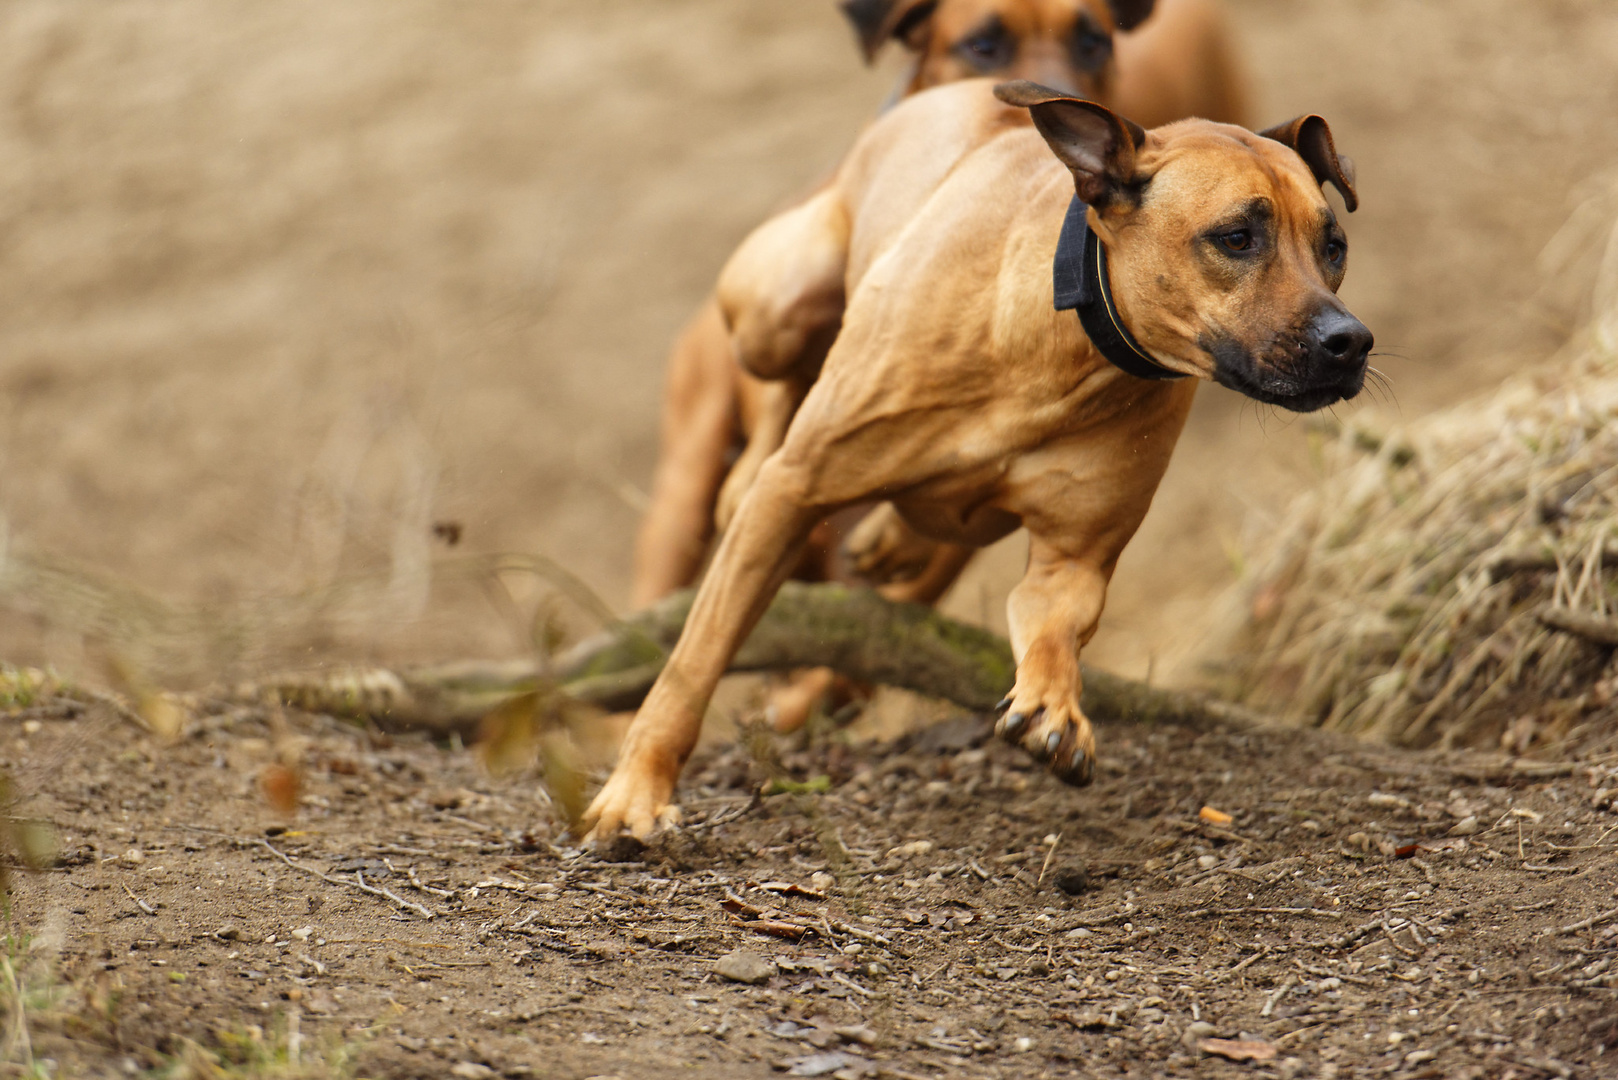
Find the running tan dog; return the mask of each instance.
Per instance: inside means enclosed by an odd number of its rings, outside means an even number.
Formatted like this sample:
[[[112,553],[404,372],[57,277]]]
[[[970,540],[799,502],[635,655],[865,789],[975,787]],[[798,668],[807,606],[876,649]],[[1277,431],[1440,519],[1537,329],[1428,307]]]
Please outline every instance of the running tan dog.
[[[1244,84],[1232,56],[1219,0],[1068,0],[842,0],[868,62],[890,42],[900,42],[913,57],[895,97],[968,77],[1030,78],[1118,108],[1151,126],[1188,116],[1244,123]],[[696,580],[716,529],[724,529],[763,462],[779,445],[809,383],[798,377],[764,383],[736,365],[716,301],[711,298],[683,330],[669,358],[662,424],[662,445],[650,503],[637,535],[632,605],[641,608]],[[963,569],[974,549],[922,539],[886,504],[873,513],[854,507],[815,527],[793,574],[808,580],[842,579],[877,585],[890,599],[923,603],[938,601]],[[771,692],[766,712],[781,731],[798,727],[836,684],[829,670],[803,672]]]
[[[929,91],[897,107],[864,133],[828,188],[753,232],[723,271],[718,292],[737,355],[753,374],[779,379],[814,359],[810,344],[839,322],[841,329],[781,448],[764,464],[721,543],[669,662],[629,730],[616,769],[584,817],[597,838],[626,827],[640,837],[677,817],[671,796],[716,681],[788,572],[812,526],[839,507],[885,497],[918,532],[953,544],[985,545],[1022,526],[1030,532],[1029,568],[1007,604],[1017,674],[999,729],[1072,783],[1089,780],[1095,740],[1080,707],[1079,651],[1095,631],[1115,562],[1147,511],[1201,378],[1292,410],[1314,410],[1360,392],[1372,337],[1335,296],[1346,266],[1346,239],[1320,187],[1330,179],[1354,208],[1351,165],[1336,154],[1326,122],[1311,115],[1261,134],[1206,121],[1181,121],[1146,132],[1103,107],[1032,84],[971,81]],[[1079,269],[1078,316],[1056,308]],[[1075,193],[1089,209],[1069,214]]]
[[[1232,59],[1219,0],[1048,0],[844,0],[843,5],[868,60],[894,40],[912,53],[912,66],[898,90],[901,95],[970,77],[1027,78],[1109,104],[1151,125],[1193,115],[1236,123],[1245,121],[1242,80]],[[718,519],[727,520],[762,461],[779,443],[805,385],[789,379],[769,386],[749,377],[734,363],[717,305],[710,299],[682,332],[670,356],[662,426],[662,446],[649,507],[638,535],[631,605],[642,608],[697,579]],[[899,565],[904,583],[891,590],[895,598],[931,603],[951,584],[966,554],[962,549],[919,548],[906,560],[900,539],[883,547],[886,562]],[[832,575],[839,530],[831,529],[814,544],[801,572],[813,578]],[[752,447],[731,473],[731,458],[738,446]]]

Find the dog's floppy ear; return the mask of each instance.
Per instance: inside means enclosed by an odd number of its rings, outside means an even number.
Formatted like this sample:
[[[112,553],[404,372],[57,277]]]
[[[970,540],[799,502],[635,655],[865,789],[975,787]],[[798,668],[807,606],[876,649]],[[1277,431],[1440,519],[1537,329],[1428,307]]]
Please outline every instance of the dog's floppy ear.
[[[1028,81],[1016,81],[995,86],[995,94],[1002,102],[1029,109],[1035,125],[1055,155],[1074,175],[1076,192],[1084,202],[1099,209],[1114,201],[1135,178],[1136,151],[1145,143],[1145,130],[1101,105]]]
[[[1357,207],[1358,200],[1354,185],[1355,172],[1352,160],[1345,155],[1338,154],[1327,122],[1318,115],[1311,114],[1296,118],[1284,124],[1258,133],[1263,136],[1280,142],[1297,152],[1309,167],[1315,178],[1322,186],[1329,181],[1335,185],[1342,196],[1347,210],[1352,213]]]
[[[883,45],[891,38],[907,39],[936,9],[939,0],[841,0],[840,8],[854,27],[867,63],[872,62]]]
[[[1154,10],[1155,0],[1110,0],[1110,6],[1113,13],[1114,22],[1118,29],[1125,31],[1133,30],[1146,20]]]

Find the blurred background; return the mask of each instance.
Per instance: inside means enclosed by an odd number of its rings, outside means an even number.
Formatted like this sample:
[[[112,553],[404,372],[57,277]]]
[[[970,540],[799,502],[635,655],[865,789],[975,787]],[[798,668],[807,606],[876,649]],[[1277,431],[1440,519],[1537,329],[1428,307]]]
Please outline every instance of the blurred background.
[[[866,69],[832,0],[484,0],[476,4],[365,0],[237,6],[191,1],[13,0],[0,9],[0,659],[92,678],[194,685],[276,665],[514,655],[526,648],[531,613],[567,574],[622,612],[633,536],[653,464],[665,351],[743,234],[827,171],[888,93],[902,65],[898,50]],[[1121,563],[1091,661],[1126,674],[1183,681],[1216,599],[1242,573],[1242,554],[1311,479],[1318,428],[1372,409],[1407,419],[1489,389],[1507,374],[1550,357],[1583,315],[1578,213],[1618,163],[1618,7],[1600,0],[1362,0],[1230,0],[1231,18],[1261,123],[1319,111],[1358,166],[1362,209],[1346,222],[1353,252],[1344,298],[1376,334],[1393,400],[1352,402],[1324,418],[1292,418],[1207,386],[1149,520]],[[1004,596],[1022,570],[1016,537],[982,558],[945,604],[954,613],[1002,629]]]

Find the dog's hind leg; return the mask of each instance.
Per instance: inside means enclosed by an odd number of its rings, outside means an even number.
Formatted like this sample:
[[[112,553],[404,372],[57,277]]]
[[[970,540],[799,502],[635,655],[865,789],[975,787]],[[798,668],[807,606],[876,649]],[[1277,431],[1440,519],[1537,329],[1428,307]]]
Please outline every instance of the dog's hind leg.
[[[848,215],[835,188],[827,188],[802,204],[767,221],[746,238],[722,270],[716,292],[737,359],[744,369],[762,379],[780,379],[796,373],[812,380],[837,333],[844,309],[849,232]]]
[[[794,373],[780,380],[754,383],[755,419],[744,448],[725,477],[714,508],[713,525],[721,534],[728,528],[742,499],[753,483],[764,462],[784,441],[786,431],[808,388],[808,382]]]
[[[696,598],[679,641],[625,737],[615,770],[584,816],[581,825],[596,840],[613,835],[623,826],[643,839],[657,827],[679,820],[671,801],[676,780],[699,735],[707,703],[736,649],[749,633],[792,568],[805,540],[824,508],[810,503],[804,472],[773,459],[765,465],[721,543]]]
[[[680,335],[670,359],[662,421],[661,449],[649,504],[637,535],[631,603],[639,610],[675,590],[690,585],[699,574],[714,527],[714,504],[724,478],[727,453],[739,437],[737,384],[742,375],[735,370],[728,334],[717,302],[711,297]]]
[[[722,271],[717,294],[730,334],[736,360],[749,374],[768,382],[758,388],[756,417],[745,448],[726,479],[716,506],[716,527],[723,533],[766,459],[783,443],[787,428],[818,372],[839,330],[844,309],[848,235],[847,214],[834,189],[826,189],[799,206],[764,223],[743,242]]]

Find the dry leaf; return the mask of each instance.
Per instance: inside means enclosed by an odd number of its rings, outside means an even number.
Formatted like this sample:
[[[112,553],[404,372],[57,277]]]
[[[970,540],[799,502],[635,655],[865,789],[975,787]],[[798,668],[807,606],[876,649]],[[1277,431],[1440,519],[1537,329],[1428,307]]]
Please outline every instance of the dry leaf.
[[[290,816],[297,811],[301,790],[301,777],[297,771],[282,764],[270,764],[260,773],[259,784],[261,791],[269,805],[279,813]]]
[[[1233,1061],[1253,1061],[1260,1062],[1272,1060],[1277,1056],[1278,1051],[1275,1046],[1267,1042],[1252,1040],[1231,1040],[1215,1038],[1202,1038],[1197,1045],[1204,1053],[1218,1055]]]
[[[536,691],[514,696],[493,709],[480,723],[477,741],[477,752],[484,767],[494,776],[510,776],[530,766],[538,752],[538,731],[537,712],[539,696]]]
[[[792,883],[782,882],[765,882],[751,885],[751,887],[778,894],[798,896],[808,899],[820,901],[827,899],[824,893]]]

